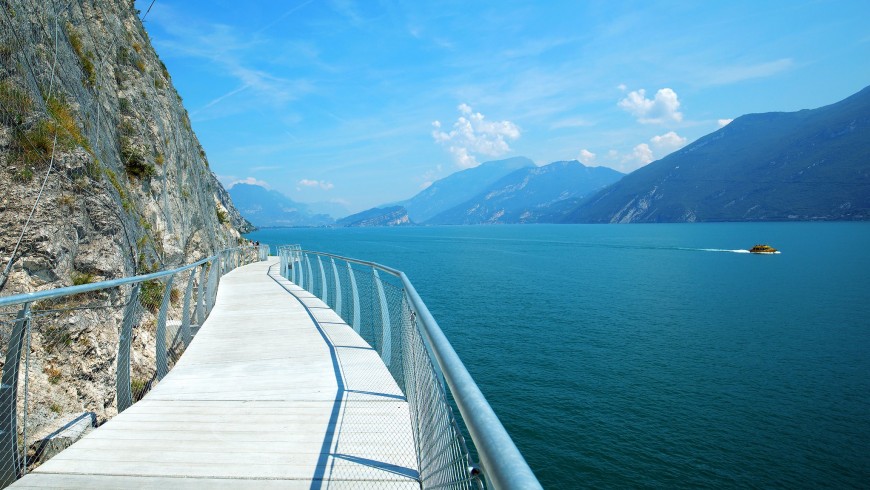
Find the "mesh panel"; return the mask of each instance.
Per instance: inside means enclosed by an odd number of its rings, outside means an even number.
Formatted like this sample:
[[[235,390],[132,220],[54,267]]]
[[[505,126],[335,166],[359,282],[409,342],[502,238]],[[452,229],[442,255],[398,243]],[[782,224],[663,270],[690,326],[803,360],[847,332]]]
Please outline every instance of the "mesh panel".
[[[417,459],[413,466],[419,469],[419,476],[424,488],[481,488],[485,485],[479,477],[471,476],[469,451],[463,438],[442,381],[425,345],[416,314],[403,288],[400,278],[383,271],[376,272],[372,267],[312,253],[304,253],[304,288],[319,298],[323,298],[323,288],[326,288],[327,304],[335,310],[348,326],[359,325],[359,335],[381,358],[407,401]],[[367,381],[364,374],[351,375],[347,390],[351,393],[358,391],[365,392]],[[353,401],[348,407],[345,416],[358,418],[365,427],[365,410],[353,409],[353,403],[380,403],[371,401]],[[371,433],[366,436],[374,443],[380,438],[389,445],[397,434],[385,433]],[[341,309],[336,309],[336,290],[341,290]],[[307,264],[312,264],[313,277],[309,278]],[[323,265],[325,274],[321,276],[317,257]],[[338,278],[337,285],[332,265],[333,259]],[[291,252],[287,250],[288,261]]]

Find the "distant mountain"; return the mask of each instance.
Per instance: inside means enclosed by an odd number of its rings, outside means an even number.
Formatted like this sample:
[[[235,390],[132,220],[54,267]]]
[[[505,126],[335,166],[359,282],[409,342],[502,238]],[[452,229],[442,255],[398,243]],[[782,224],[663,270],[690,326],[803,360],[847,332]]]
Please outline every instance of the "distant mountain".
[[[542,217],[551,215],[553,205],[569,199],[578,199],[591,194],[619,180],[624,175],[616,170],[604,167],[587,167],[577,160],[556,162],[540,167],[527,167],[521,168],[501,178],[475,197],[428,220],[428,224],[528,223],[548,221]]]
[[[319,202],[305,203],[310,212],[314,214],[324,214],[336,219],[341,218],[350,214],[350,210],[342,204],[337,202],[331,202],[328,201],[324,202]]]
[[[418,223],[424,222],[438,214],[471,199],[488,188],[494,183],[503,177],[518,169],[535,166],[534,162],[523,156],[503,160],[486,162],[476,167],[457,172],[437,181],[410,199],[396,204],[404,206],[408,212],[410,219]]]
[[[407,210],[402,205],[382,208],[374,208],[358,213],[346,217],[337,221],[335,225],[346,227],[364,227],[387,226],[404,226],[413,224],[409,218]]]
[[[279,192],[255,185],[238,183],[227,190],[241,215],[256,226],[263,227],[324,226],[331,225],[334,221],[331,217],[325,214],[315,214],[304,204],[295,202]]]
[[[870,86],[843,101],[817,109],[786,113],[751,114],[739,117],[723,128],[664,158],[635,171],[613,185],[588,199],[566,215],[567,222],[680,222],[703,221],[800,220],[839,220],[870,219]]]

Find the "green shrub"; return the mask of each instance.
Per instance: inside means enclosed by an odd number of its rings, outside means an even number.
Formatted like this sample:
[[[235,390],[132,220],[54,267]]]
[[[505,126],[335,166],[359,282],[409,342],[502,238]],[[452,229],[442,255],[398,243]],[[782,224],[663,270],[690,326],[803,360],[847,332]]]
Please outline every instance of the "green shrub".
[[[75,286],[93,283],[95,278],[93,274],[81,272],[74,271],[72,274],[72,279],[74,287]]]
[[[146,393],[148,389],[150,384],[147,380],[139,378],[132,378],[131,381],[131,393],[133,397],[134,402],[142,399]]]
[[[119,109],[121,114],[129,116],[133,114],[132,104],[129,99],[123,98],[119,98]]]
[[[85,51],[80,33],[68,22],[66,25],[66,29],[71,46],[79,59],[85,76],[85,84],[92,86],[96,86],[96,71],[92,59],[94,55],[91,51]]]
[[[33,102],[29,95],[14,84],[11,79],[7,79],[0,82],[0,117],[5,121],[10,121],[16,124],[21,124],[25,116],[32,112],[33,108]]]
[[[161,71],[165,79],[167,80],[171,79],[167,68],[162,60],[158,60],[159,62]]]
[[[52,384],[58,384],[61,380],[62,376],[62,372],[57,368],[53,366],[49,366],[43,369],[45,373],[48,377],[48,381]]]
[[[24,167],[13,175],[14,179],[20,182],[29,182],[33,179],[34,175],[33,169],[30,165],[25,165]]]
[[[146,161],[145,155],[142,150],[135,146],[129,138],[121,136],[121,156],[124,163],[126,172],[129,176],[137,178],[149,178],[157,173],[153,165]]]
[[[216,206],[216,215],[219,222],[219,223],[224,225],[229,223],[229,217],[226,211],[225,211],[218,206]]]
[[[45,100],[49,114],[56,126],[54,129],[58,135],[58,141],[65,149],[72,149],[74,145],[78,145],[90,151],[88,142],[81,132],[72,109],[64,97],[52,96]]]
[[[158,280],[152,280],[141,283],[140,287],[139,298],[140,304],[151,312],[156,313],[160,307],[165,288],[162,282]]]

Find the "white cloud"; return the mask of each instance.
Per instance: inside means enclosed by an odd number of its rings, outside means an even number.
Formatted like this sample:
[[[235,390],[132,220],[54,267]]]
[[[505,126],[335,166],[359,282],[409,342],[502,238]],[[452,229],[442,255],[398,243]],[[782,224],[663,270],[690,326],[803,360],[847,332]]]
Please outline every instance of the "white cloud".
[[[623,157],[623,162],[628,163],[635,163],[641,166],[648,164],[654,160],[653,153],[648,144],[642,143],[635,146],[630,154]]]
[[[686,145],[687,141],[687,138],[680,136],[675,131],[671,131],[662,135],[653,136],[650,140],[654,147],[661,152],[669,153]]]
[[[308,187],[318,187],[324,190],[330,190],[334,188],[333,184],[325,181],[321,181],[308,179],[301,179],[297,184],[301,186]]]
[[[237,184],[246,184],[260,186],[271,190],[271,186],[267,182],[257,179],[253,177],[248,177],[246,178],[232,181],[226,189],[230,189]]]
[[[730,118],[726,118],[728,119],[718,119],[717,124],[718,122],[718,127],[721,128],[729,124],[734,120]]]
[[[626,85],[621,83],[617,87],[617,89],[623,92],[627,90],[627,86]]]
[[[435,142],[447,147],[459,167],[464,168],[471,168],[478,164],[475,154],[487,155],[495,157],[511,151],[507,141],[519,139],[521,133],[518,127],[510,121],[486,121],[484,115],[479,112],[475,113],[469,105],[462,103],[457,108],[461,115],[454,123],[452,129],[448,132],[443,131],[441,122],[436,120],[432,124],[434,128],[432,135]]]
[[[624,172],[631,171],[648,164],[655,160],[662,158],[670,153],[687,145],[688,139],[672,131],[663,134],[651,137],[648,143],[641,143],[634,146],[630,152],[623,153],[613,149],[609,150],[597,164],[603,164]],[[595,160],[598,155],[584,148],[580,153],[581,162],[587,163]]]
[[[675,91],[669,88],[662,88],[657,91],[653,99],[646,99],[644,89],[629,92],[626,97],[618,102],[618,106],[635,116],[641,124],[661,124],[669,121],[680,122],[683,116],[679,111],[680,103],[677,95]]]

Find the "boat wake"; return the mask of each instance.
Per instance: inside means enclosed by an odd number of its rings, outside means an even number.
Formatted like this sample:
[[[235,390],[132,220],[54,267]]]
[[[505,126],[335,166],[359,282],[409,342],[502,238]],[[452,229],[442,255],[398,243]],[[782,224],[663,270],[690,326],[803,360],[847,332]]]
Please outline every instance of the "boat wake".
[[[699,252],[697,251],[704,252],[710,252],[731,253],[750,254],[749,250],[743,249],[738,249],[734,250],[730,249],[706,248],[679,248],[679,250],[692,251]]]
[[[738,249],[734,250],[730,249],[701,248],[693,248],[691,249],[684,249],[687,250],[699,251],[710,252],[718,252],[731,253],[748,254],[752,253],[748,250],[744,249]],[[780,251],[776,251],[771,254],[780,254]]]

